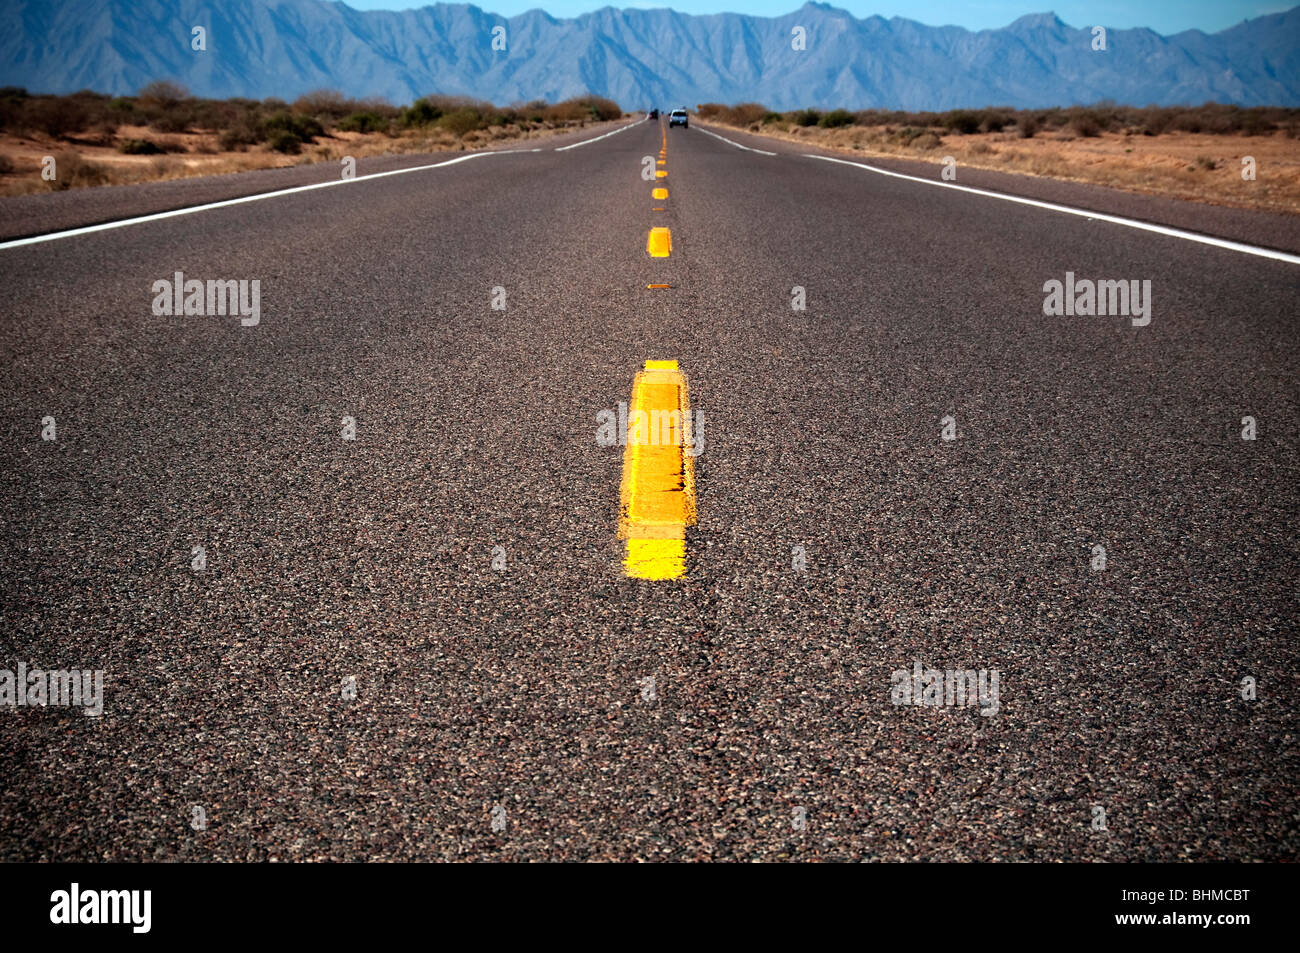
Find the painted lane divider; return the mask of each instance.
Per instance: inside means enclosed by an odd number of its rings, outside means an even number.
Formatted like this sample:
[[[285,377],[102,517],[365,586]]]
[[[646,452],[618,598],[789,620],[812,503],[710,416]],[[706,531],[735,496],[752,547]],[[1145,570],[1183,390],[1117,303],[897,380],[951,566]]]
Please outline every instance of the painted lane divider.
[[[946,182],[941,182],[896,172],[862,163],[820,155],[807,154],[803,157],[852,166],[882,175],[938,187],[955,190],[1014,203],[1142,230],[1237,252],[1294,264],[1300,264],[1300,256],[1264,247],[1217,238],[1208,235],[1123,217]]]
[[[670,256],[672,246],[670,229],[666,227],[652,227],[649,233],[647,241],[647,251],[652,257],[665,258]]]
[[[752,152],[760,155],[771,156],[775,156],[776,153],[746,146],[742,144],[712,132],[706,129],[696,126],[697,130],[742,150]]]
[[[652,198],[656,200],[666,200],[669,195],[667,188],[656,188],[652,190]]]
[[[661,169],[656,171],[656,178],[666,178],[668,174],[666,170]]]
[[[514,154],[532,150],[497,150],[472,153],[445,161],[368,174],[349,179],[342,178],[248,195],[97,224],[0,242],[0,250],[41,243],[187,215],[321,189],[357,185],[378,179],[436,169],[484,157]]]
[[[562,147],[556,147],[555,151],[559,152],[566,151],[599,141],[622,132],[639,124],[640,120],[620,127],[610,132],[588,139]]]
[[[626,444],[620,498],[619,539],[626,541],[625,574],[632,578],[654,580],[675,579],[685,575],[685,530],[697,521],[693,461],[694,447],[687,380],[674,360],[646,360],[644,369],[636,374],[628,414]]]

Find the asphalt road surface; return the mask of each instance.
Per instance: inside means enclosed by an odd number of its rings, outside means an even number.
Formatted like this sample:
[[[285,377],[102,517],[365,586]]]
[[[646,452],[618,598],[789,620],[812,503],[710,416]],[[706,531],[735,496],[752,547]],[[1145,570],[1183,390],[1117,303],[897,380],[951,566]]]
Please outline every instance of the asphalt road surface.
[[[11,860],[637,859],[642,860],[1283,860],[1297,857],[1298,368],[1300,264],[804,157],[793,145],[728,135],[771,156],[647,120],[577,148],[505,153],[3,249],[0,668],[103,670],[103,711],[0,704],[0,859]],[[685,577],[661,582],[626,578],[617,530],[623,449],[597,443],[597,414],[619,407],[646,359],[677,360],[703,424]],[[1076,278],[1151,281],[1150,325],[1122,316],[1045,316],[1044,282]],[[185,278],[260,281],[260,317],[154,315],[155,281]],[[978,706],[897,704],[896,671],[915,666],[997,673],[999,693]],[[647,255],[647,233],[670,228],[671,256]],[[642,178],[666,140],[666,179]]]

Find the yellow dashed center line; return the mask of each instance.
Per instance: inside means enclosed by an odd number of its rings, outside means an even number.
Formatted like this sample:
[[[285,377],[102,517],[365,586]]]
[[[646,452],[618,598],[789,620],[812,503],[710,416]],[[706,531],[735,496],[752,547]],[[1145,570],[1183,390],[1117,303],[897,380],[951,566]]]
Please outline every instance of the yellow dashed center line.
[[[655,580],[680,578],[685,572],[685,528],[696,523],[696,505],[692,456],[686,451],[691,439],[688,384],[676,361],[647,360],[634,379],[632,399],[628,412],[626,446],[620,498],[619,538],[626,541],[625,573],[628,577]]]
[[[665,188],[656,188],[652,190],[652,198],[656,200],[666,200],[668,197],[668,190]]]
[[[671,233],[668,227],[652,227],[649,233],[647,241],[647,251],[652,257],[661,258],[669,257],[671,252]]]

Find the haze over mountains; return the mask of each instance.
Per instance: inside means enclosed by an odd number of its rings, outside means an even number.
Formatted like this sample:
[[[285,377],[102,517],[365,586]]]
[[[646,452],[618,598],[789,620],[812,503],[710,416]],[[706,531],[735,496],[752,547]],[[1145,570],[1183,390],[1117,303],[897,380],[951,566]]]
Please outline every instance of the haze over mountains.
[[[779,109],[813,106],[859,108],[942,109],[996,105],[1030,107],[1078,104],[1110,99],[1129,104],[1198,104],[1209,100],[1246,105],[1300,105],[1300,7],[1255,19],[1213,35],[1191,30],[1166,38],[1146,29],[1108,30],[1106,51],[1093,51],[1091,24],[1069,27],[1052,14],[1028,15],[997,31],[930,26],[904,19],[857,18],[830,5],[811,3],[776,19],[732,14],[693,16],[666,10],[604,9],[573,19],[555,19],[538,9],[509,19],[463,4],[442,4],[401,12],[362,12],[324,0],[6,0],[0,15],[0,85],[21,85],[35,92],[70,92],[84,88],[125,95],[158,78],[177,79],[198,96],[292,97],[325,86],[356,96],[382,96],[399,105],[427,93],[465,94],[503,104],[540,98],[556,100],[589,92],[612,98],[628,109],[686,103],[758,101]],[[206,28],[207,51],[191,50],[193,26]],[[506,50],[492,50],[493,27],[505,27]],[[806,30],[806,50],[792,49],[792,29]]]

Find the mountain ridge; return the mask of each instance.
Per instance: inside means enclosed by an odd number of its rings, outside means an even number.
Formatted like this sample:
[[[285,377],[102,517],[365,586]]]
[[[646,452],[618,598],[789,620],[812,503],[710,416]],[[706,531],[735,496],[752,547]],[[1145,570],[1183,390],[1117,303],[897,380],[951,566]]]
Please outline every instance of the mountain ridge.
[[[1073,28],[1051,12],[1020,16],[1006,27],[976,31],[875,15],[860,19],[828,3],[810,3],[776,18],[727,13],[694,16],[667,9],[621,9],[609,6],[572,18],[555,18],[539,7],[508,18],[471,4],[440,3],[405,11],[358,11],[335,0],[226,0],[216,9],[200,0],[9,0],[0,14],[0,84],[61,93],[86,88],[113,94],[131,94],[153,79],[176,79],[201,96],[293,97],[326,86],[356,97],[381,96],[399,104],[429,93],[466,95],[501,103],[541,98],[555,100],[588,93],[611,97],[626,108],[712,101],[759,101],[779,110],[807,106],[922,110],[1003,105],[1030,108],[1111,100],[1138,105],[1198,104],[1210,100],[1241,105],[1300,106],[1300,7],[1243,22],[1213,35],[1193,29],[1166,37],[1144,28],[1107,30],[1107,50],[1093,51],[1091,27]],[[207,49],[196,53],[189,46],[193,25],[207,30]],[[492,50],[492,28],[505,27],[507,50]],[[806,50],[792,49],[792,28],[806,30]]]

